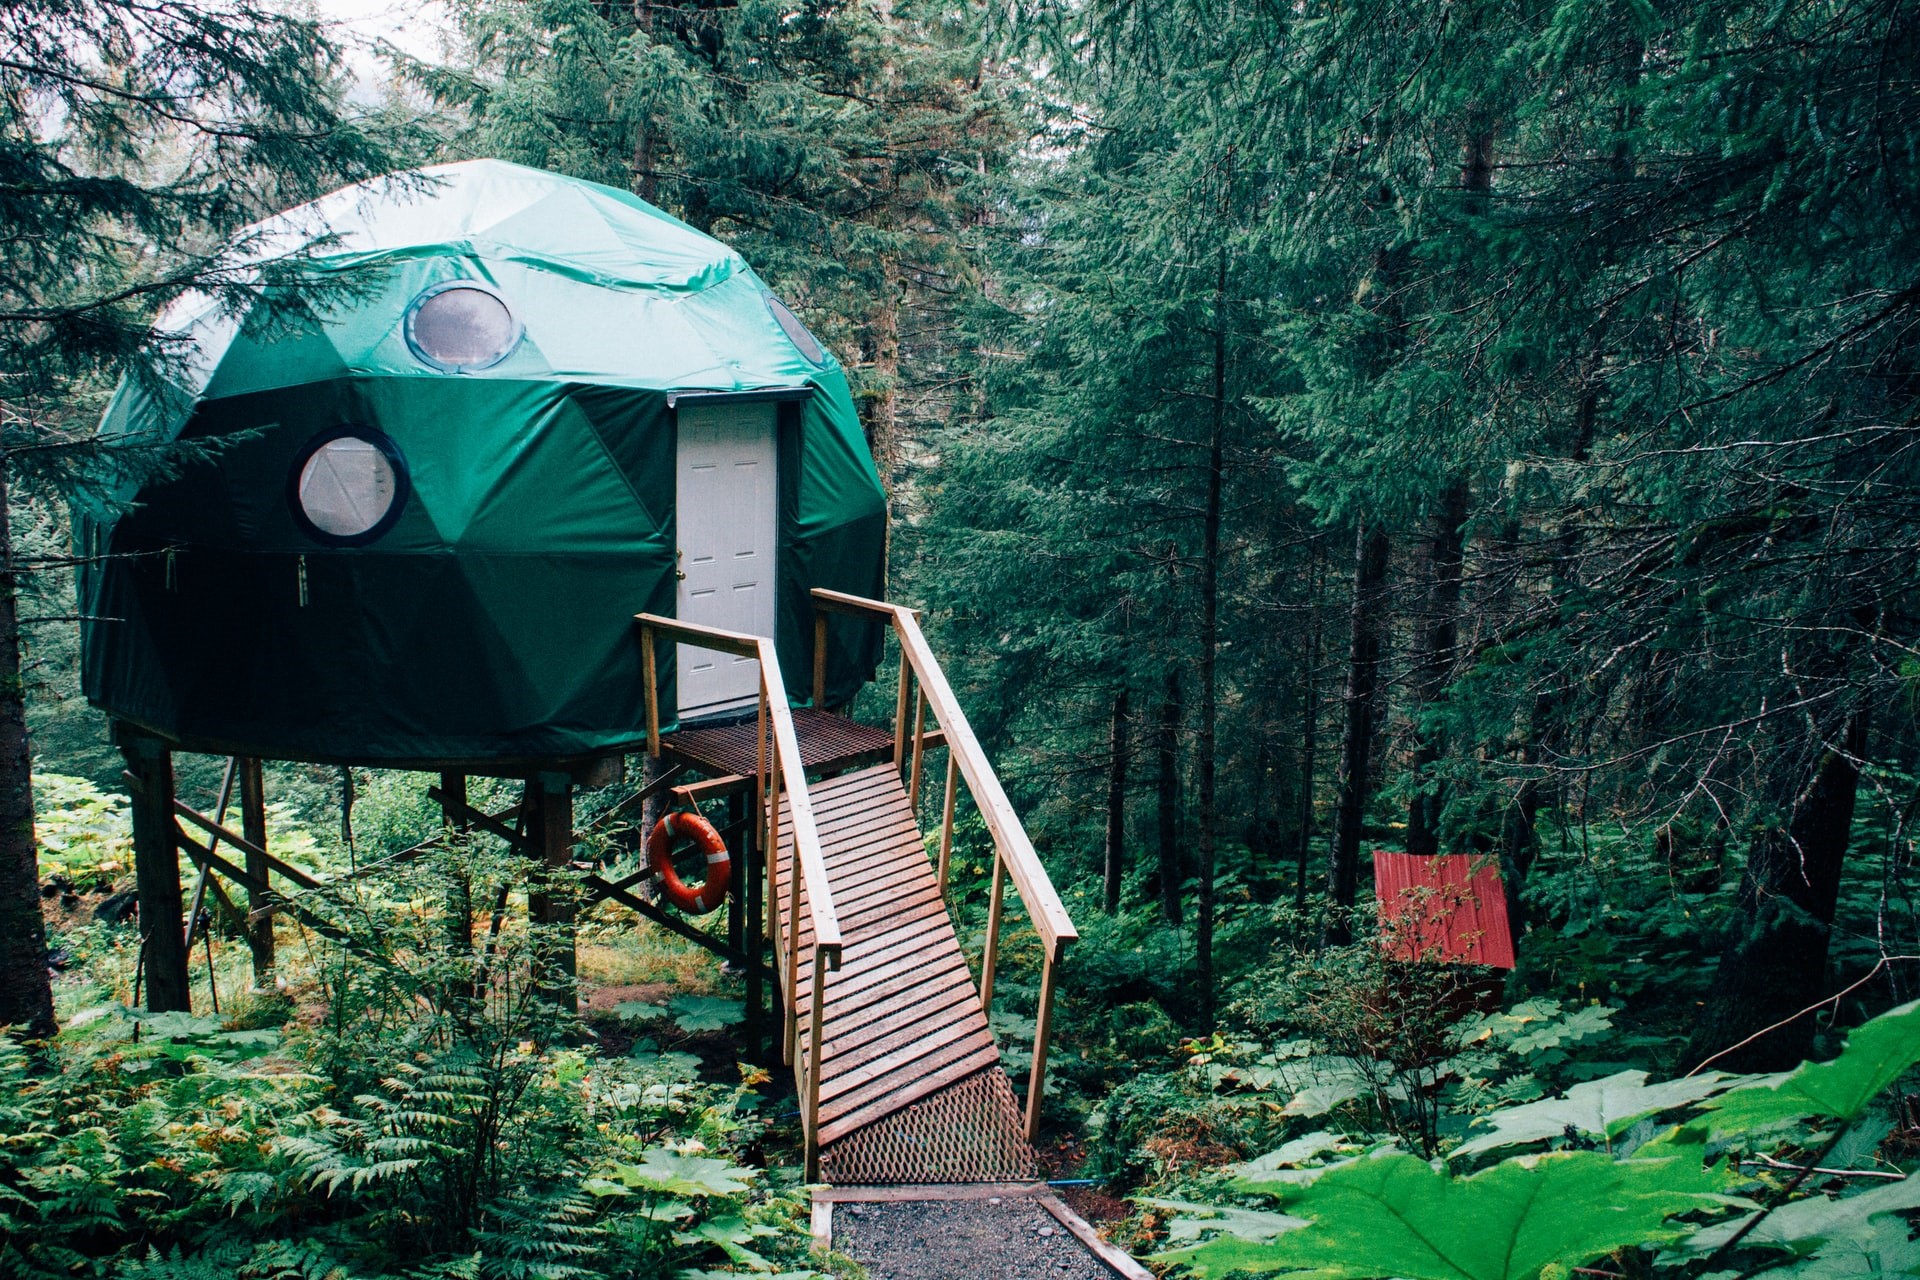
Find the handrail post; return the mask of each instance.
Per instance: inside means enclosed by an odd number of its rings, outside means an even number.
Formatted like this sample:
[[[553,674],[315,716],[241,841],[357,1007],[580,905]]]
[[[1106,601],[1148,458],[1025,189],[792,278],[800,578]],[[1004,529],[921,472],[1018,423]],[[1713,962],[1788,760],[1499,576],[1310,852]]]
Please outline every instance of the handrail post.
[[[914,703],[913,744],[910,768],[910,777],[908,789],[909,809],[918,822],[918,799],[922,774],[924,747],[925,720],[927,705],[924,688],[916,688]]]
[[[793,1062],[798,1040],[798,1011],[796,1007],[798,991],[800,920],[800,883],[803,872],[799,857],[799,841],[796,833],[792,845],[792,853],[788,868],[789,882],[788,904],[789,909],[787,950],[790,956],[786,997],[790,1023],[789,1044],[787,1062]],[[816,938],[816,954],[818,949],[818,942]]]
[[[1037,1139],[1044,1088],[1046,1061],[1049,1048],[1058,958],[1050,949],[1043,962],[1042,981],[1036,1017],[1035,1040],[1029,1077],[1025,1119],[1026,1135],[1029,1143]]]
[[[949,749],[946,769],[942,824],[938,860],[938,880],[940,893],[944,901],[947,893],[953,833],[957,780],[957,765],[953,753]]]
[[[658,758],[661,750],[660,738],[656,658],[655,654],[654,631],[651,625],[643,623],[641,627],[642,651],[644,674],[645,707],[647,727],[647,752],[650,757]]]
[[[815,610],[813,670],[813,707],[818,710],[826,710],[826,686],[827,664],[828,622],[825,611]]]
[[[907,649],[903,643],[900,647],[899,661],[900,665],[898,690],[894,723],[894,751],[893,762],[897,771],[905,762],[908,706],[913,673]]]
[[[984,1013],[990,1014],[1004,901],[1005,875],[1000,851],[996,843],[993,863],[989,915],[983,952],[980,1002]]]
[[[754,822],[757,826],[765,818],[768,802],[768,772],[770,753],[768,734],[768,702],[763,682],[757,701],[757,718]],[[762,872],[765,878],[767,898],[776,914],[778,906],[771,869],[772,863],[766,852],[771,847],[763,840],[761,844]],[[773,931],[768,921],[756,922],[755,927],[761,929],[763,936],[771,937]]]
[[[810,1010],[803,1131],[805,1142],[804,1165],[806,1182],[818,1182],[820,1177],[819,1146],[818,1140],[821,1084],[824,1049],[823,1037],[824,995],[829,956],[828,949],[816,945],[814,949]]]

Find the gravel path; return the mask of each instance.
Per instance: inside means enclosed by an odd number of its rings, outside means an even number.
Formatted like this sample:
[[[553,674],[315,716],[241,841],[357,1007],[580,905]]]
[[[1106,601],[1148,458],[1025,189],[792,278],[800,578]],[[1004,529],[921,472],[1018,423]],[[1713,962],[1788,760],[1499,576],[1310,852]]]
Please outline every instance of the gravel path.
[[[1042,1206],[1022,1197],[971,1200],[888,1202],[844,1202],[834,1205],[832,1231],[833,1248],[863,1263],[873,1280],[1114,1280],[1113,1272],[1099,1262]]]

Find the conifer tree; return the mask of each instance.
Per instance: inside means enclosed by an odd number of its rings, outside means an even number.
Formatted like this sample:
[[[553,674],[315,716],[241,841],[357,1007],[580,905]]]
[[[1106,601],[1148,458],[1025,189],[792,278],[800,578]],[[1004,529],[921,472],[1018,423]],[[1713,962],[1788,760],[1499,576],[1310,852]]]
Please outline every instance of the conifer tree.
[[[191,288],[243,307],[263,280],[262,267],[223,240],[239,225],[338,184],[394,168],[409,151],[413,130],[348,108],[339,96],[337,51],[316,21],[227,0],[155,5],[126,0],[39,0],[0,5],[0,226],[0,360],[7,420],[0,469],[0,1022],[42,1036],[54,1030],[34,842],[34,815],[16,596],[22,571],[7,524],[9,492],[30,484],[105,493],[171,462],[151,441],[104,449],[87,440],[100,392],[126,358],[149,346],[148,329],[161,303]],[[143,929],[180,927],[180,921],[144,921]]]

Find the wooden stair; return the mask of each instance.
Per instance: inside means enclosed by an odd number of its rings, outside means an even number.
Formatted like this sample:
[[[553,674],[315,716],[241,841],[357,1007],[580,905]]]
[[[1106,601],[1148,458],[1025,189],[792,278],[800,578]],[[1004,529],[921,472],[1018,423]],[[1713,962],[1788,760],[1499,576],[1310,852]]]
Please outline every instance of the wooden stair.
[[[825,977],[818,1139],[824,1167],[836,1182],[972,1181],[1032,1176],[1033,1157],[974,983],[896,766],[885,764],[810,784],[814,818],[844,942],[840,968]],[[802,968],[795,1003],[801,1054],[810,1052],[807,1016],[813,996],[811,971]],[[786,903],[790,862],[776,861],[776,891]],[[782,818],[781,847],[791,838],[790,818]],[[801,953],[812,947],[811,931],[802,927]],[[805,883],[801,883],[801,920],[807,920]]]

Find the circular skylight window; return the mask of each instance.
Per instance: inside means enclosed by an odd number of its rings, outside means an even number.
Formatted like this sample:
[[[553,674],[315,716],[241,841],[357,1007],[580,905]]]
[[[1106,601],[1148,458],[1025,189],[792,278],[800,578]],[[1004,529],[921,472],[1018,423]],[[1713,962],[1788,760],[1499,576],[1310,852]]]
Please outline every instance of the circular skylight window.
[[[297,523],[315,540],[335,545],[360,545],[373,541],[386,532],[398,518],[408,496],[409,484],[404,463],[394,443],[380,432],[362,428],[347,428],[323,434],[302,452],[292,472],[292,506]]]
[[[764,297],[768,309],[786,336],[805,359],[816,366],[824,365],[826,352],[818,340],[786,305],[770,292]]]
[[[472,281],[449,281],[425,289],[411,304],[405,323],[405,338],[414,355],[425,364],[449,373],[479,370],[496,365],[512,353],[522,337],[522,328],[504,299],[490,287]]]

